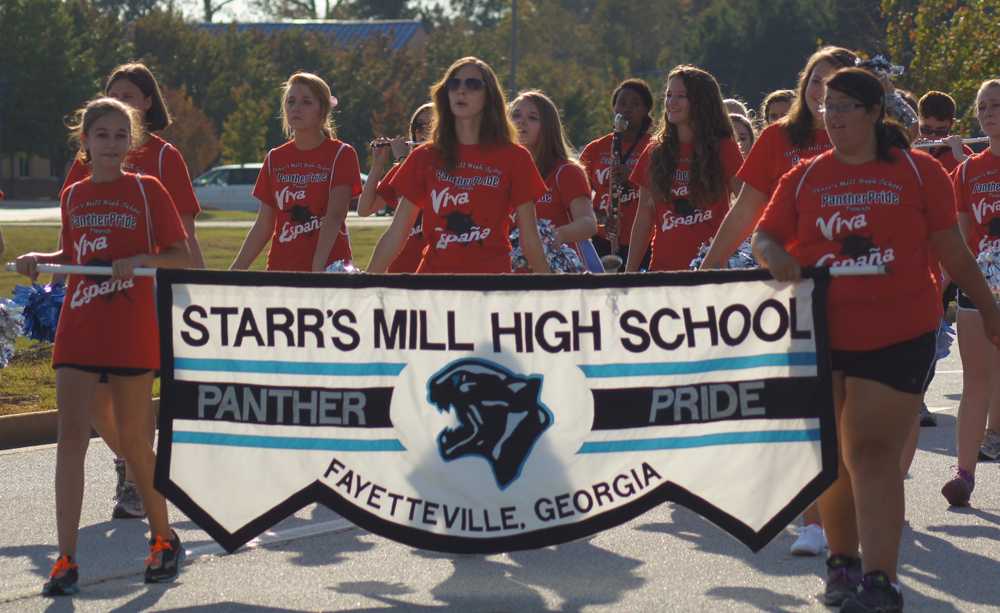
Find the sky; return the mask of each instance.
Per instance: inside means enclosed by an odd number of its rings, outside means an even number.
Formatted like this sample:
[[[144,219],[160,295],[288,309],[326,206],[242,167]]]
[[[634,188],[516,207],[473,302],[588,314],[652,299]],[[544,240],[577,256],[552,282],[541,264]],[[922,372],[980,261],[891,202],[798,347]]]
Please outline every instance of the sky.
[[[246,21],[258,21],[267,17],[251,6],[254,4],[249,0],[235,0],[223,8],[215,18],[215,22],[228,22],[233,20]],[[201,13],[202,0],[179,0],[178,5],[185,14],[194,18],[200,17]],[[420,6],[424,5],[431,6],[441,1],[447,2],[447,0],[417,0],[416,4]],[[318,0],[318,4],[322,4],[322,0]]]

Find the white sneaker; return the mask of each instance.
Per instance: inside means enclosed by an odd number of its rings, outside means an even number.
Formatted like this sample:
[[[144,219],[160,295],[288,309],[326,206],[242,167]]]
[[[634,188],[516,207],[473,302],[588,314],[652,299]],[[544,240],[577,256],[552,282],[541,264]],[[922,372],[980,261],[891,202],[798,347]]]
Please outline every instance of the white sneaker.
[[[995,461],[1000,460],[1000,434],[987,430],[983,440],[979,454],[979,461]]]
[[[825,534],[821,526],[814,524],[810,524],[803,527],[799,532],[798,537],[792,545],[790,550],[792,554],[803,556],[818,556],[826,549],[827,545]]]

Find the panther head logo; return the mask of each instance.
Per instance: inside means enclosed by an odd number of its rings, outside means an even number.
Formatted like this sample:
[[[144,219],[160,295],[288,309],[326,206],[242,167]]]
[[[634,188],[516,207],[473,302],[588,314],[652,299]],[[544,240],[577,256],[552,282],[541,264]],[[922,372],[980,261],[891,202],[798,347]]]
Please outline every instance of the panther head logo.
[[[474,227],[475,223],[471,215],[458,212],[452,212],[445,217],[448,231],[459,234],[467,233]]]
[[[991,237],[1000,237],[1000,217],[995,217],[989,221],[987,234]]]
[[[515,374],[500,365],[480,359],[466,358],[453,362],[432,376],[428,382],[428,399],[442,414],[454,410],[460,425],[442,430],[438,436],[438,448],[446,462],[468,455],[480,455],[490,464],[499,488],[504,489],[519,477],[524,464],[534,445],[543,433],[553,422],[553,415],[539,399],[542,381],[541,375],[524,376]]]
[[[307,206],[299,205],[294,205],[290,211],[292,220],[298,223],[305,223],[311,220],[313,216],[310,210]]]
[[[865,236],[852,234],[847,236],[841,241],[842,245],[842,255],[852,258],[856,258],[868,255],[873,250],[879,249],[871,239]]]
[[[674,198],[673,203],[677,216],[686,217],[691,215],[695,212],[695,208],[692,202],[686,198]]]

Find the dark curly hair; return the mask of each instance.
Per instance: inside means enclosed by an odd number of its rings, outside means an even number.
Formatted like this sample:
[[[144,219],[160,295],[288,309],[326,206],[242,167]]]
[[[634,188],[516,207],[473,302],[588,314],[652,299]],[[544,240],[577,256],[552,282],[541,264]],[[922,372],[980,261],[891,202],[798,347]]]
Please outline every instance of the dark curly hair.
[[[681,65],[673,69],[667,76],[667,82],[675,78],[682,79],[687,92],[691,125],[694,133],[694,147],[689,186],[690,194],[689,200],[699,208],[719,199],[726,191],[720,152],[722,139],[735,138],[731,121],[724,106],[720,88],[715,78],[708,72],[690,65]],[[653,139],[650,163],[650,181],[654,192],[660,199],[669,199],[678,161],[680,146],[677,126],[670,124],[667,118],[667,108],[665,104],[660,127]]]

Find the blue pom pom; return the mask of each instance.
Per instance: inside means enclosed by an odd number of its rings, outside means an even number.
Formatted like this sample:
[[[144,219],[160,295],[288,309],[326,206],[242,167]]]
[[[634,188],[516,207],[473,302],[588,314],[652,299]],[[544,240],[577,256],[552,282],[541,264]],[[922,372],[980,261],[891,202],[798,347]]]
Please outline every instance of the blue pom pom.
[[[13,302],[22,308],[23,323],[22,334],[34,340],[53,342],[60,313],[65,296],[65,286],[60,283],[43,285],[33,284],[29,286],[15,286],[13,293]]]

